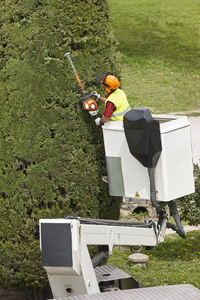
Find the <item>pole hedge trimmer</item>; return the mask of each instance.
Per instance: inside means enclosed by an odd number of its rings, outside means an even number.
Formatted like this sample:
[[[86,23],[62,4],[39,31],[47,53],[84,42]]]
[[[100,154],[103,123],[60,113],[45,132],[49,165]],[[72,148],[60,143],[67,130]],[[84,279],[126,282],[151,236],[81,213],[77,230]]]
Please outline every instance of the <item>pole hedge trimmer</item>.
[[[75,67],[70,56],[70,52],[66,52],[64,56],[68,58],[71,65],[73,69],[75,77],[77,81],[79,87],[80,87],[83,94],[80,98],[81,103],[83,104],[83,108],[88,111],[91,112],[93,112],[91,115],[96,118],[98,113],[98,99],[100,95],[97,94],[97,92],[86,92],[79,77]]]

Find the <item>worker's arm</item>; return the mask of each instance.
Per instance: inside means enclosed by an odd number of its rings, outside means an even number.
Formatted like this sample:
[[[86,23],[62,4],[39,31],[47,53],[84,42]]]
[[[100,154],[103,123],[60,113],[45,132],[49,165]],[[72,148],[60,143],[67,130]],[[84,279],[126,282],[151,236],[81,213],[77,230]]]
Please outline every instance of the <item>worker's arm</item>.
[[[99,101],[105,103],[106,102],[106,98],[101,96],[99,97]]]
[[[97,126],[102,125],[108,121],[112,115],[113,113],[116,109],[115,105],[112,102],[108,101],[107,100],[106,107],[104,113],[104,114],[101,119],[100,117],[95,120],[95,122]]]

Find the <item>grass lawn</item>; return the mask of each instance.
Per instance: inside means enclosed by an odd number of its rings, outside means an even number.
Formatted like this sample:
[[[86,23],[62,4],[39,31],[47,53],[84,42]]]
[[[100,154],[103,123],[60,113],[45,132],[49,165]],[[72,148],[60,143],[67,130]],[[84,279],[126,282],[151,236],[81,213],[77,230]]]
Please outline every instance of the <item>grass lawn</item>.
[[[152,113],[167,113],[200,110],[200,0],[108,0],[110,7],[110,12],[113,30],[118,42],[118,53],[121,72],[121,85],[127,95],[132,107],[149,107]],[[188,232],[186,239],[182,239],[176,234],[166,237],[164,243],[160,243],[154,250],[149,251],[143,250],[142,253],[148,254],[150,259],[146,268],[134,267],[129,264],[128,257],[131,253],[126,251],[121,251],[116,247],[108,262],[120,268],[134,277],[141,283],[142,287],[179,284],[191,284],[200,289],[200,231]]]
[[[147,267],[138,267],[140,266],[133,267],[128,260],[128,258],[132,253],[128,251],[122,251],[117,247],[114,248],[113,255],[109,258],[108,263],[115,265],[135,278],[143,287],[182,284],[190,284],[200,289],[200,240],[200,231],[192,231],[187,234],[187,238],[185,239],[180,238],[176,233],[165,237],[165,241],[152,250],[148,251],[144,249],[140,252],[149,255],[149,262],[147,263]]]
[[[167,0],[109,0],[111,20],[115,36],[118,42],[118,51],[120,59],[121,77],[122,87],[126,93],[132,107],[148,107],[154,113],[166,113],[183,111],[200,110],[200,7],[199,0],[183,0],[179,1]]]

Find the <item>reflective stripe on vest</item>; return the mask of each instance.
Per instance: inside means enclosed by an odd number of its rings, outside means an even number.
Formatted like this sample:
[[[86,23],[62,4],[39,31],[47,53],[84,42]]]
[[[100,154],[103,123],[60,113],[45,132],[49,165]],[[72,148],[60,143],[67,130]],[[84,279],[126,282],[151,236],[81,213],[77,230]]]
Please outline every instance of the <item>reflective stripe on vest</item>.
[[[123,111],[118,113],[112,114],[111,118],[121,116],[123,115],[130,110],[130,106],[129,105],[126,109],[126,110]]]
[[[130,107],[125,94],[121,89],[116,89],[106,100],[106,102],[109,101],[113,103],[115,105],[116,109],[110,118],[110,120],[117,121],[123,121],[123,118],[124,114],[130,110]]]

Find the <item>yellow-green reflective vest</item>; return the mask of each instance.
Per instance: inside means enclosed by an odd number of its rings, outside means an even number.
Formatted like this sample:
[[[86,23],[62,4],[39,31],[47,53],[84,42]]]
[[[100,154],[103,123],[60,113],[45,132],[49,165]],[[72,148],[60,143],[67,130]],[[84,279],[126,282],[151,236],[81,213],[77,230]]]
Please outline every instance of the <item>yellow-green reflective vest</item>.
[[[123,121],[123,118],[124,114],[130,110],[130,107],[125,94],[121,89],[116,89],[112,94],[108,96],[105,103],[105,105],[107,101],[113,102],[112,103],[116,106],[116,110],[113,113],[110,119],[108,120],[119,121]]]

